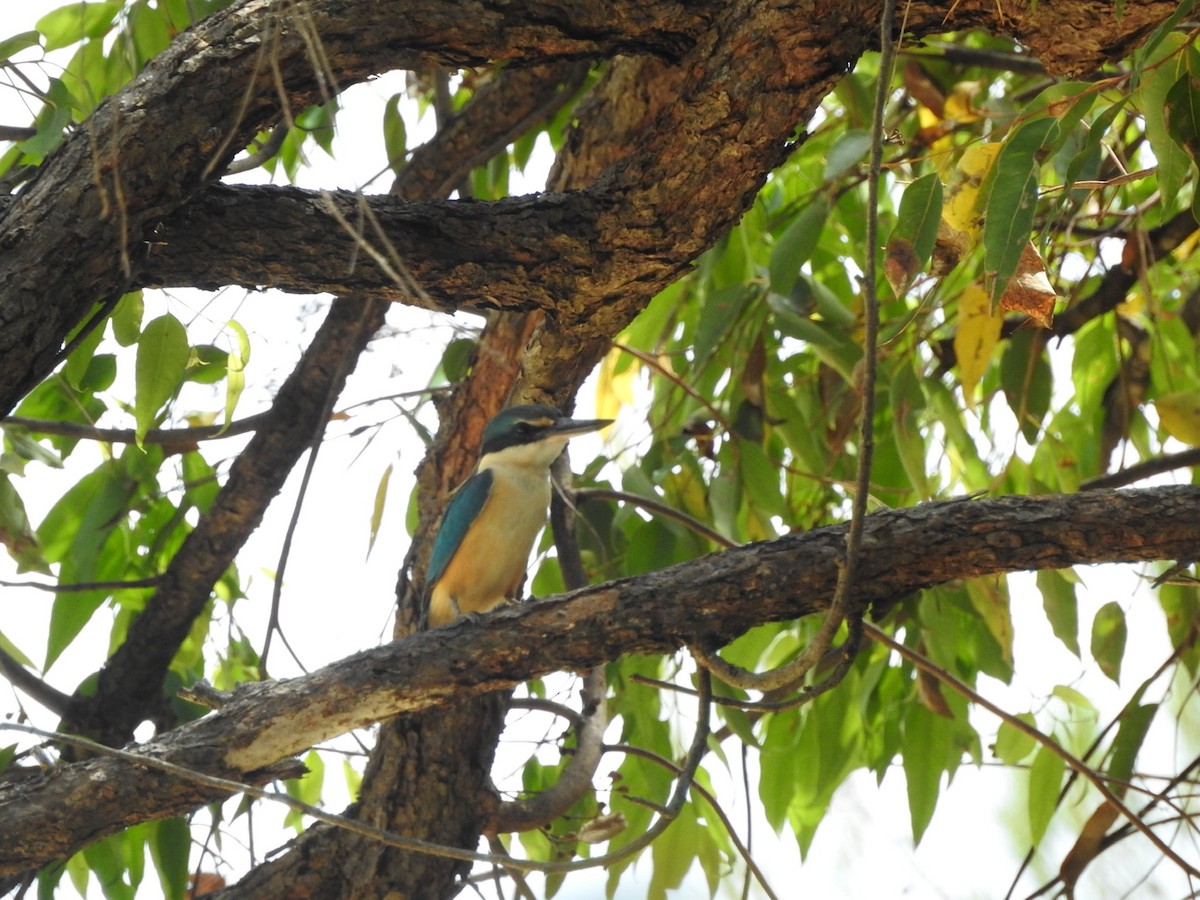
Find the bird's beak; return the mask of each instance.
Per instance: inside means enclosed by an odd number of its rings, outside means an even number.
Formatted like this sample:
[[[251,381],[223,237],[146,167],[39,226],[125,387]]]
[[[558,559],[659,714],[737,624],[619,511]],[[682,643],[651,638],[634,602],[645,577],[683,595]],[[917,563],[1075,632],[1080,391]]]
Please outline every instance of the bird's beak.
[[[586,420],[562,419],[553,424],[547,431],[547,435],[567,436],[568,437],[598,430],[611,424],[615,420],[603,419]]]

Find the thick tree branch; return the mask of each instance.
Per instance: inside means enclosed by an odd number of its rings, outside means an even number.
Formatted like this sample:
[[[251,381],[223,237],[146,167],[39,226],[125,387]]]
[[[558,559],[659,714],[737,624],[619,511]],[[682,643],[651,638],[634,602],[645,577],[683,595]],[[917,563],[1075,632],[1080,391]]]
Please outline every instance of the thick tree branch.
[[[119,93],[111,97],[40,168],[19,199],[0,218],[0,246],[5,247],[5,267],[0,273],[0,411],[7,412],[21,395],[45,376],[67,331],[101,298],[126,290],[154,238],[155,226],[216,176],[257,131],[279,119],[282,97],[293,110],[325,99],[350,84],[389,69],[476,66],[497,60],[550,60],[603,56],[624,51],[679,57],[719,3],[559,0],[551,10],[519,4],[425,0],[397,15],[393,5],[359,0],[314,0],[300,6],[289,0],[244,0],[188,29]],[[313,60],[308,39],[315,34],[321,43],[321,59]]]
[[[140,751],[202,772],[243,779],[320,741],[388,717],[491,692],[561,669],[584,670],[625,653],[671,653],[687,642],[717,647],[762,622],[792,619],[826,607],[837,579],[837,561],[844,548],[845,526],[835,526],[715,554],[645,576],[623,580],[497,612],[476,623],[467,621],[360,653],[304,677],[276,683],[245,685],[219,712],[161,737]],[[852,597],[855,607],[885,609],[905,594],[950,580],[1078,564],[1200,557],[1200,488],[1188,486],[1129,491],[1097,491],[1065,496],[943,502],[874,514],[867,521],[861,572]],[[68,765],[17,786],[0,787],[0,874],[18,872],[72,852],[89,841],[139,821],[175,813],[216,798],[208,793],[112,759]]]
[[[651,139],[614,170],[609,218],[597,221],[600,234],[624,232],[626,252],[645,254],[653,274],[639,282],[655,288],[736,221],[771,168],[783,158],[792,128],[869,44],[878,3],[797,5],[742,0],[702,3],[560,0],[548,7],[425,0],[398,17],[388,5],[347,0],[313,0],[299,8],[288,0],[244,0],[187,31],[118,94],[108,99],[39,170],[20,199],[0,215],[0,245],[5,247],[6,267],[0,274],[0,411],[5,411],[47,371],[66,333],[95,303],[134,284],[142,261],[158,239],[155,230],[209,181],[258,130],[278,119],[282,96],[293,110],[389,68],[478,65],[491,60],[554,60],[636,53],[680,60],[689,52],[706,64],[685,66],[689,81],[679,102],[659,110]],[[1165,0],[1131,5],[1118,20],[1103,2],[1040,4],[1036,15],[1021,7],[1003,9],[991,0],[969,0],[955,5],[950,23],[943,4],[913,4],[905,22],[912,33],[988,24],[1020,35],[1052,70],[1086,69],[1124,50],[1175,8]],[[321,40],[321,65],[314,65],[307,37]],[[655,262],[666,229],[671,258]],[[618,270],[600,283],[619,288],[624,282]],[[1063,48],[1063,34],[1087,34]],[[719,14],[723,28],[705,31]]]
[[[613,235],[598,234],[595,224],[605,200],[585,193],[520,197],[491,202],[422,200],[407,201],[394,197],[311,191],[290,187],[213,185],[159,226],[155,244],[142,267],[139,285],[158,287],[243,285],[306,293],[325,292],[377,298],[446,310],[458,308],[470,311],[552,309],[588,290],[597,256],[611,256]],[[339,224],[339,219],[354,223],[362,220],[362,203],[379,222],[402,263],[433,301],[431,305],[398,284],[373,258],[361,252],[355,235]],[[614,284],[642,275],[647,264],[626,254],[609,279]],[[369,228],[364,229],[366,240],[378,246]]]

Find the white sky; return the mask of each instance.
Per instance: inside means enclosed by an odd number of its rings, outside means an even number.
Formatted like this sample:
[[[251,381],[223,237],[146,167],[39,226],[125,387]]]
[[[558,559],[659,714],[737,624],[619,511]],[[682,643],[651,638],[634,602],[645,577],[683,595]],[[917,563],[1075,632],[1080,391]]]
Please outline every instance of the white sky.
[[[897,765],[877,790],[869,773],[856,773],[839,792],[803,866],[790,834],[776,840],[760,817],[753,827],[755,856],[780,896],[957,898],[1002,896],[1023,853],[1024,790],[1020,776],[997,766],[963,767],[943,799],[920,848],[912,849],[902,770]],[[347,438],[348,431],[389,416],[380,404],[330,428],[333,437],[323,447],[292,551],[283,590],[282,627],[306,667],[312,669],[388,638],[396,570],[408,547],[403,516],[422,448],[403,419],[394,419],[368,444]],[[1104,722],[1169,652],[1157,604],[1127,567],[1102,567],[1082,573],[1089,590],[1081,601],[1082,644],[1095,609],[1116,598],[1129,613],[1130,637],[1122,690],[1065,651],[1049,630],[1031,574],[1013,577],[1017,677],[1009,688],[985,678],[980,686],[989,697],[1014,712],[1048,710],[1065,717],[1071,710],[1049,697],[1054,684],[1072,685],[1094,701]],[[264,408],[317,325],[301,318],[311,300],[271,292],[250,295],[231,288],[214,299],[199,291],[174,291],[147,301],[146,321],[166,309],[188,324],[191,340],[222,342],[223,322],[234,317],[252,334],[253,354],[239,416]],[[422,388],[450,332],[448,318],[397,307],[389,320],[400,336],[376,341],[350,380],[338,409],[379,396]],[[394,74],[351,89],[339,118],[334,160],[315,150],[303,186],[355,189],[373,180],[384,167],[380,124],[383,104],[404,82]],[[249,597],[236,605],[237,624],[261,647],[282,537],[293,507],[299,477],[293,477],[239,558]],[[50,601],[44,592],[3,589],[0,630],[35,660],[42,660]],[[64,488],[101,460],[97,449],[80,445],[64,474],[30,465],[27,478],[16,480],[35,526]],[[48,673],[48,682],[67,692],[101,663],[111,623],[105,607]],[[1089,870],[1091,896],[1118,897],[1156,858],[1148,851],[1135,866],[1126,855],[1119,869],[1103,858]],[[1188,742],[1159,725],[1154,754],[1145,753],[1139,768],[1175,772],[1180,744],[1195,746],[1198,721],[1192,714]],[[387,465],[394,465],[388,506],[374,551],[367,561],[368,527],[377,483]],[[710,757],[708,764],[730,817],[742,828],[746,817],[737,768],[722,787],[719,762]],[[5,8],[4,36],[24,30],[58,3],[31,0]],[[1172,867],[1160,865],[1141,896],[1182,896],[1187,887]],[[25,125],[30,116],[18,93],[0,82],[0,124]],[[1078,825],[1052,828],[1042,848],[1056,866],[1077,833]],[[339,812],[347,801],[340,774],[332,764],[326,775],[326,808]],[[561,897],[594,897],[604,875],[569,878]],[[197,387],[176,408],[219,409],[220,399]],[[270,668],[276,677],[297,674],[282,644],[274,642]],[[18,699],[7,685],[0,685],[0,715],[15,717]],[[501,773],[517,765],[526,746],[518,742],[496,768]],[[56,720],[23,698],[37,726],[53,729]],[[431,124],[409,116],[410,147]],[[242,443],[232,439],[219,455],[206,451],[209,461],[233,456]],[[618,896],[641,897],[646,882],[629,882]],[[158,888],[150,871],[138,897],[155,897]],[[575,453],[576,460],[589,459],[600,449],[594,441]],[[536,190],[542,178],[534,173],[513,191]],[[634,415],[628,424],[631,442],[644,439]],[[0,560],[0,579],[16,577],[6,556]],[[697,871],[682,897],[704,890]],[[258,812],[259,824],[284,815],[267,807]],[[986,734],[996,727],[985,713],[974,719]],[[458,315],[455,327],[477,327],[479,319]],[[579,398],[584,415],[592,403],[587,387]],[[237,860],[237,841],[226,841],[225,853]],[[386,176],[368,190],[386,190]],[[602,776],[619,761],[606,758]],[[729,883],[735,897],[741,875]],[[646,877],[648,860],[637,870]]]

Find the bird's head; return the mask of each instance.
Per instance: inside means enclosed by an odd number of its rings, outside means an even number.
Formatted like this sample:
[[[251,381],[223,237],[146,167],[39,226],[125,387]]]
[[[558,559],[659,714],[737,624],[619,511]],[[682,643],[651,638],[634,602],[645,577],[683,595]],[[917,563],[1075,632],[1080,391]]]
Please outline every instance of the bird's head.
[[[548,467],[560,453],[570,437],[599,429],[609,424],[612,420],[577,420],[568,417],[549,405],[532,404],[511,407],[500,412],[485,426],[482,437],[480,469],[500,464]]]

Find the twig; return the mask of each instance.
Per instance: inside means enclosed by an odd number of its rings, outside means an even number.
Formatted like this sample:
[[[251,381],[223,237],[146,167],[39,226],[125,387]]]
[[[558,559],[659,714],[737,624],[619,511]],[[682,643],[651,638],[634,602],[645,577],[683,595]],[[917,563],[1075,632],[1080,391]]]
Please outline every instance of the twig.
[[[695,533],[726,549],[734,548],[738,544],[697,519],[658,500],[640,495],[608,488],[582,488],[573,492],[574,499],[580,503],[592,500],[605,500],[628,503],[637,506],[664,518],[668,518],[683,524]]]
[[[1079,490],[1090,490],[1122,487],[1150,477],[1183,468],[1200,465],[1200,448],[1193,448],[1188,450],[1149,459],[1120,470],[1085,481],[1080,486]]]
[[[0,420],[0,426],[19,426],[31,432],[115,443],[136,443],[136,432],[132,429],[103,428],[71,422],[45,420],[19,416],[8,416]],[[142,444],[168,445],[172,446],[210,439],[229,437],[253,431],[265,423],[268,413],[263,412],[233,422],[227,428],[219,425],[200,426],[176,429],[151,429],[142,439]]]
[[[769,898],[778,898],[766,879],[765,875],[754,861],[749,847],[743,843],[729,818],[715,796],[701,785],[697,783],[692,786],[696,794],[706,801],[720,820],[735,847],[746,863],[748,877],[752,875]],[[678,766],[657,754],[643,748],[626,744],[606,745],[604,747],[605,752],[616,752],[644,759],[678,774],[680,770]],[[747,830],[750,830],[750,817],[747,821]]]
[[[61,717],[68,717],[71,706],[71,696],[57,690],[25,668],[19,661],[1,647],[0,649],[0,671],[14,686],[52,712]]]
[[[118,590],[155,587],[161,582],[161,576],[151,576],[140,579],[108,581],[85,582],[66,584],[51,584],[35,581],[6,581],[0,580],[0,587],[23,588],[33,589],[53,593],[68,593],[101,590],[111,591]]]

